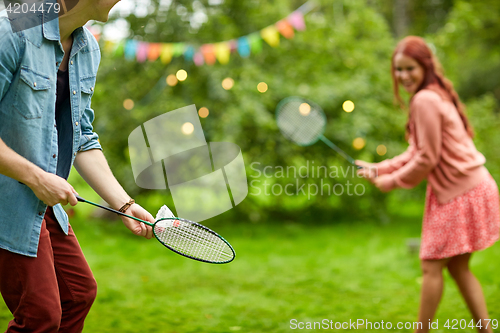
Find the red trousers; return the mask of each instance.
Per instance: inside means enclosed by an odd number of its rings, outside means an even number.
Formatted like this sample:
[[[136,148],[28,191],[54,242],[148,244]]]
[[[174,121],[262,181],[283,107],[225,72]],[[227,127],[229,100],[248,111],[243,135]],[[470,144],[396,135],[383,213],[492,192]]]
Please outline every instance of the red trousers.
[[[69,228],[69,235],[65,235],[56,220],[50,206],[46,212],[42,225],[38,252],[36,258],[24,256],[0,249],[0,291],[7,306],[15,318],[10,322],[6,332],[79,332],[83,330],[84,321],[96,296],[97,286],[92,273],[85,259],[71,226]]]

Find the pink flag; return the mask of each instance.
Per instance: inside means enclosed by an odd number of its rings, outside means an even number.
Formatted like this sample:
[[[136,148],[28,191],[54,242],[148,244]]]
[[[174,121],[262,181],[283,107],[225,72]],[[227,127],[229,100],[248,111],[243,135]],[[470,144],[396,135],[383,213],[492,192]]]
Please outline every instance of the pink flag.
[[[136,55],[137,59],[137,61],[141,63],[145,61],[147,58],[149,46],[149,43],[145,42],[139,42]]]
[[[200,66],[204,64],[204,60],[203,56],[201,52],[196,52],[193,57],[193,60],[196,66]]]
[[[302,31],[306,29],[306,27],[303,15],[300,11],[294,11],[296,12],[292,12],[287,18],[287,21],[298,31]]]

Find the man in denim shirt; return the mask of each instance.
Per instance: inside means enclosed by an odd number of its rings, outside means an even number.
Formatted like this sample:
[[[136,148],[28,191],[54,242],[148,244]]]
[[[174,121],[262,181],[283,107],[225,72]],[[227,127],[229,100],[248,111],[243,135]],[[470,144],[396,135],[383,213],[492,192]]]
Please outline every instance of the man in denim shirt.
[[[51,20],[45,13],[36,16],[41,23],[23,30],[12,30],[16,20],[8,19],[5,11],[0,14],[0,288],[3,297],[14,318],[10,323],[7,332],[81,332],[85,318],[95,298],[96,283],[68,222],[68,217],[60,205],[77,205],[75,190],[66,180],[73,164],[84,179],[110,206],[142,219],[154,222],[153,217],[131,199],[115,179],[107,163],[92,127],[94,113],[90,106],[100,57],[99,47],[95,39],[83,25],[90,19],[106,21],[110,10],[118,0],[81,0],[67,13]],[[152,237],[152,228],[127,218],[123,218],[124,223],[133,233],[148,238]]]

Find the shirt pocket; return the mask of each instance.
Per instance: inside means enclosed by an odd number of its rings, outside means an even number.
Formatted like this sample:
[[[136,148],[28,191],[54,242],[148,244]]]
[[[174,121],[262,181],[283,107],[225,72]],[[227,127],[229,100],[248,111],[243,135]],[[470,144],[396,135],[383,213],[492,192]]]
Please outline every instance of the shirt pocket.
[[[90,100],[94,92],[94,88],[96,77],[94,76],[88,76],[80,79],[81,102],[81,113],[84,113],[83,112],[89,103]]]
[[[20,70],[20,77],[13,107],[26,119],[34,119],[41,118],[50,93],[51,83],[49,77],[45,75],[37,73],[23,66]]]

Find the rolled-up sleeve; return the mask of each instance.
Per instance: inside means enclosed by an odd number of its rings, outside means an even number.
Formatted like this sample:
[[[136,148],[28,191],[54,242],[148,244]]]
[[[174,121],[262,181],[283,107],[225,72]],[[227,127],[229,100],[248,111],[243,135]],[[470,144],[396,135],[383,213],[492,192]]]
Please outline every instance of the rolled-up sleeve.
[[[0,17],[0,102],[7,92],[10,86],[15,73],[18,67],[23,47],[19,35],[15,33],[13,33],[9,22],[6,17]]]
[[[81,119],[81,129],[80,144],[79,151],[85,151],[93,149],[98,149],[103,150],[98,139],[98,134],[94,132],[92,124],[94,120],[94,112],[91,106],[91,102],[90,99],[85,109]]]

